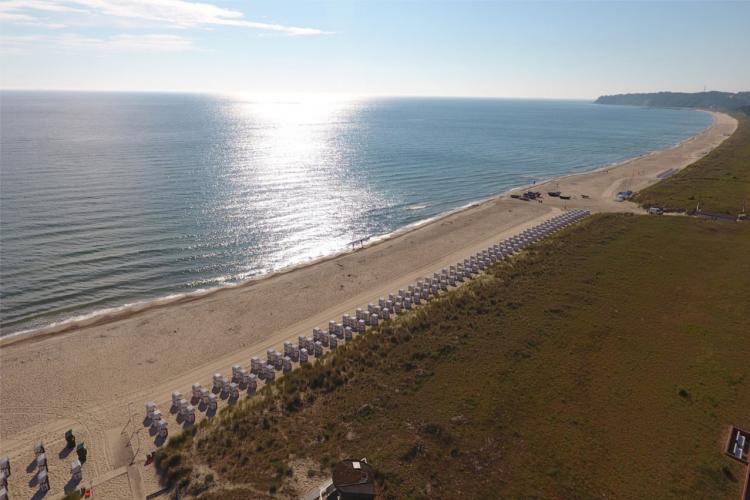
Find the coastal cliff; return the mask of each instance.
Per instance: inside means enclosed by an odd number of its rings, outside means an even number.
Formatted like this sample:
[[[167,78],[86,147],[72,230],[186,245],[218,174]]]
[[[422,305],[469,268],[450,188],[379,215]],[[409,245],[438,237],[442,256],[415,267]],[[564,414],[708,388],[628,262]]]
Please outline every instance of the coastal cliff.
[[[750,92],[742,92],[732,93],[728,92],[708,91],[710,92],[686,93],[672,92],[640,93],[607,95],[601,96],[595,100],[595,104],[606,104],[661,107],[680,107],[725,110],[731,111],[740,110],[750,110]]]

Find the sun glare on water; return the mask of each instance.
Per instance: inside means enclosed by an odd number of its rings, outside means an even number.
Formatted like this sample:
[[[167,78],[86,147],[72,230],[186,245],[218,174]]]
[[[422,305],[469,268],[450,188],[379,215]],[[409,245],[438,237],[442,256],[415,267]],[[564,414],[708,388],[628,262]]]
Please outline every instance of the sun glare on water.
[[[226,201],[242,214],[242,220],[265,235],[261,244],[275,247],[278,263],[301,262],[342,249],[357,237],[356,217],[367,207],[371,197],[362,183],[357,182],[351,169],[356,150],[352,143],[352,117],[361,105],[356,99],[327,96],[276,95],[235,100],[228,110],[235,125],[231,179],[235,194]]]

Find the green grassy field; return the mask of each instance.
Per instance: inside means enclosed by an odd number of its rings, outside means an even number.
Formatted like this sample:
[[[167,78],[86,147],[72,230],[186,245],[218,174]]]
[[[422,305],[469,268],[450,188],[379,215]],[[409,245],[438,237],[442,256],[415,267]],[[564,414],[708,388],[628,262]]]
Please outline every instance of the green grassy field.
[[[739,120],[738,130],[720,146],[707,156],[675,175],[637,193],[633,200],[647,207],[654,206],[694,210],[699,201],[702,210],[733,214],[740,212],[745,201],[750,211],[750,115],[738,112],[733,115]]]
[[[678,498],[737,498],[744,470],[721,452],[728,424],[750,427],[750,364],[750,225],[680,218],[598,215],[510,262],[498,265],[486,276],[354,342],[321,363],[299,370],[265,390],[265,397],[244,401],[197,430],[172,441],[157,459],[164,478],[185,491],[211,498],[248,498],[270,493],[288,496],[289,464],[300,457],[313,460],[308,475],[325,474],[338,459],[367,457],[378,473],[378,488],[383,497]]]

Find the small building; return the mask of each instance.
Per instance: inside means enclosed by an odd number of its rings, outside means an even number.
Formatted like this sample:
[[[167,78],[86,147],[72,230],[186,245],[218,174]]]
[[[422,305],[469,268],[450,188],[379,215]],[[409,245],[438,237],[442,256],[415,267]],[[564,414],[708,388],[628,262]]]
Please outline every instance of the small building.
[[[374,470],[369,464],[364,461],[358,460],[344,460],[335,465],[333,470],[332,477],[334,492],[328,496],[329,499],[348,500],[369,500],[375,498],[375,475]]]
[[[365,458],[358,460],[344,460],[335,465],[332,472],[332,477],[300,497],[303,500],[370,500],[376,498],[374,482],[375,471],[367,462]]]

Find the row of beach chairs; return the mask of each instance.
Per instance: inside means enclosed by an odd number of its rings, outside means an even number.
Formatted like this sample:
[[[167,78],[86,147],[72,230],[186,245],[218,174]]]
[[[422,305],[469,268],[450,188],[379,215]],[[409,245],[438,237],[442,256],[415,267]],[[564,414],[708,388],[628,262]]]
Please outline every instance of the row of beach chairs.
[[[209,412],[216,412],[220,399],[237,400],[243,391],[251,395],[257,391],[260,379],[268,384],[275,380],[277,371],[285,374],[293,369],[295,363],[302,364],[308,363],[311,358],[321,358],[326,350],[335,350],[340,343],[351,341],[356,334],[364,334],[367,329],[413,308],[477,275],[490,266],[522,250],[531,244],[582,219],[591,213],[586,210],[571,210],[498,243],[438,272],[385,297],[381,297],[377,304],[371,303],[365,308],[358,308],[353,315],[344,314],[339,322],[330,320],[327,329],[314,328],[311,337],[299,336],[296,344],[289,340],[283,343],[283,352],[267,349],[265,362],[259,357],[252,357],[248,368],[237,365],[233,365],[231,378],[218,373],[214,374],[211,387],[204,387],[198,383],[192,384],[190,402],[178,391],[172,393],[172,409],[184,422],[191,423],[195,421],[195,404]],[[167,437],[167,424],[154,402],[145,404],[147,419],[162,437]]]

